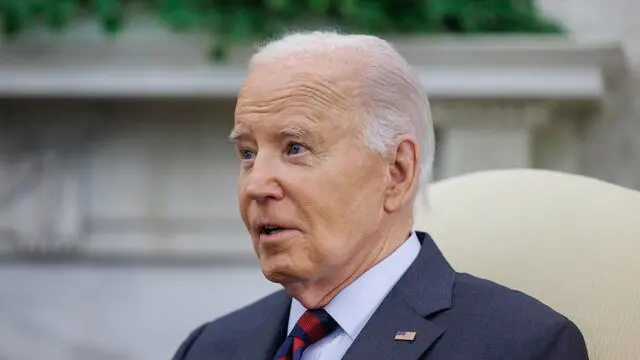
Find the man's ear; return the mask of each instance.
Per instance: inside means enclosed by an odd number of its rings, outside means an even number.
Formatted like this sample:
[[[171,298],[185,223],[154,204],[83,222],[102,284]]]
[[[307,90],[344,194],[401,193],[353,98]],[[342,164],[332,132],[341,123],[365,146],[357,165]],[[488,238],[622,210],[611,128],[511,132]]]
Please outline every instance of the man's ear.
[[[389,183],[386,191],[384,207],[387,212],[391,212],[396,211],[404,206],[412,197],[416,189],[418,183],[419,173],[419,148],[415,138],[408,135],[403,135],[397,138],[396,147],[388,156],[388,173]]]

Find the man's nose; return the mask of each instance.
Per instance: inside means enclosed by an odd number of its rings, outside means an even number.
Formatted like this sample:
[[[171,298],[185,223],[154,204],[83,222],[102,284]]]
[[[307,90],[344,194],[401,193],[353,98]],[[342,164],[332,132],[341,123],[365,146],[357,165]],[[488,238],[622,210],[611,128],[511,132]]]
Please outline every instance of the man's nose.
[[[264,158],[256,157],[254,163],[246,181],[246,195],[253,200],[260,202],[264,202],[270,200],[278,200],[282,198],[284,194],[284,192],[280,184],[278,175],[277,174],[277,165],[268,159]]]

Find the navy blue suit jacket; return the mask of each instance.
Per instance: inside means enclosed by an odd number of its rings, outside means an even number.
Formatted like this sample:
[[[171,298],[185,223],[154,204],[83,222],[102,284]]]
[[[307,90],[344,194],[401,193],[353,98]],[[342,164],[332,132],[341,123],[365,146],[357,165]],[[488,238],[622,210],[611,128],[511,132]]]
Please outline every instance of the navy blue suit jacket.
[[[415,360],[419,359],[438,360],[587,360],[588,356],[584,340],[579,330],[571,321],[540,302],[522,293],[467,274],[455,273],[428,234],[418,233],[422,246],[418,257],[383,301],[344,356],[343,360]],[[173,360],[272,360],[277,349],[285,338],[291,298],[282,291],[271,295],[219,319],[205,324],[194,330],[180,346],[174,356]],[[413,331],[417,333],[414,342],[394,341],[396,331]]]

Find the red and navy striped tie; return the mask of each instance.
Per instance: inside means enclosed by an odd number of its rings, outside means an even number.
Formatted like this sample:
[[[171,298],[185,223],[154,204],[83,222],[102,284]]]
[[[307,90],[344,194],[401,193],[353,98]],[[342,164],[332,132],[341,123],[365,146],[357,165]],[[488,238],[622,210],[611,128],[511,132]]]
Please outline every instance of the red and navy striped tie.
[[[289,335],[280,347],[273,360],[301,360],[302,355],[306,348],[333,332],[338,326],[337,322],[323,309],[307,310],[298,321]]]

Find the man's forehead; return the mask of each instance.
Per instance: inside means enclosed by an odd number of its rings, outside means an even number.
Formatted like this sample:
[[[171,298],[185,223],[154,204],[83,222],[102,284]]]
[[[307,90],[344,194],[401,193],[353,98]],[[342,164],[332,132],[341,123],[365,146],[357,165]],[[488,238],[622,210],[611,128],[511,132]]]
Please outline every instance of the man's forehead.
[[[359,82],[358,75],[353,69],[349,70],[351,63],[344,58],[342,64],[336,64],[336,58],[320,54],[312,56],[296,56],[280,61],[273,60],[254,66],[238,95],[235,118],[235,128],[231,135],[232,139],[241,137],[241,135],[258,131],[278,132],[279,134],[290,135],[301,134],[308,135],[321,132],[346,130],[349,121],[354,119]]]
[[[305,81],[312,82],[329,82],[338,90],[349,90],[341,88],[344,83],[352,85],[360,80],[362,74],[363,62],[359,57],[347,54],[340,56],[340,52],[335,52],[321,52],[310,54],[296,54],[283,59],[272,60],[257,64],[252,68],[240,94],[256,91],[266,90],[286,86],[293,82]]]
[[[293,106],[274,112],[255,110],[246,113],[237,109],[234,123],[234,127],[230,135],[231,139],[253,138],[258,134],[265,134],[270,136],[306,138],[307,137],[316,139],[321,136],[328,136],[349,131],[355,124],[356,115],[352,112],[346,111],[336,111],[328,110],[323,113],[319,112],[305,111],[298,106]]]

